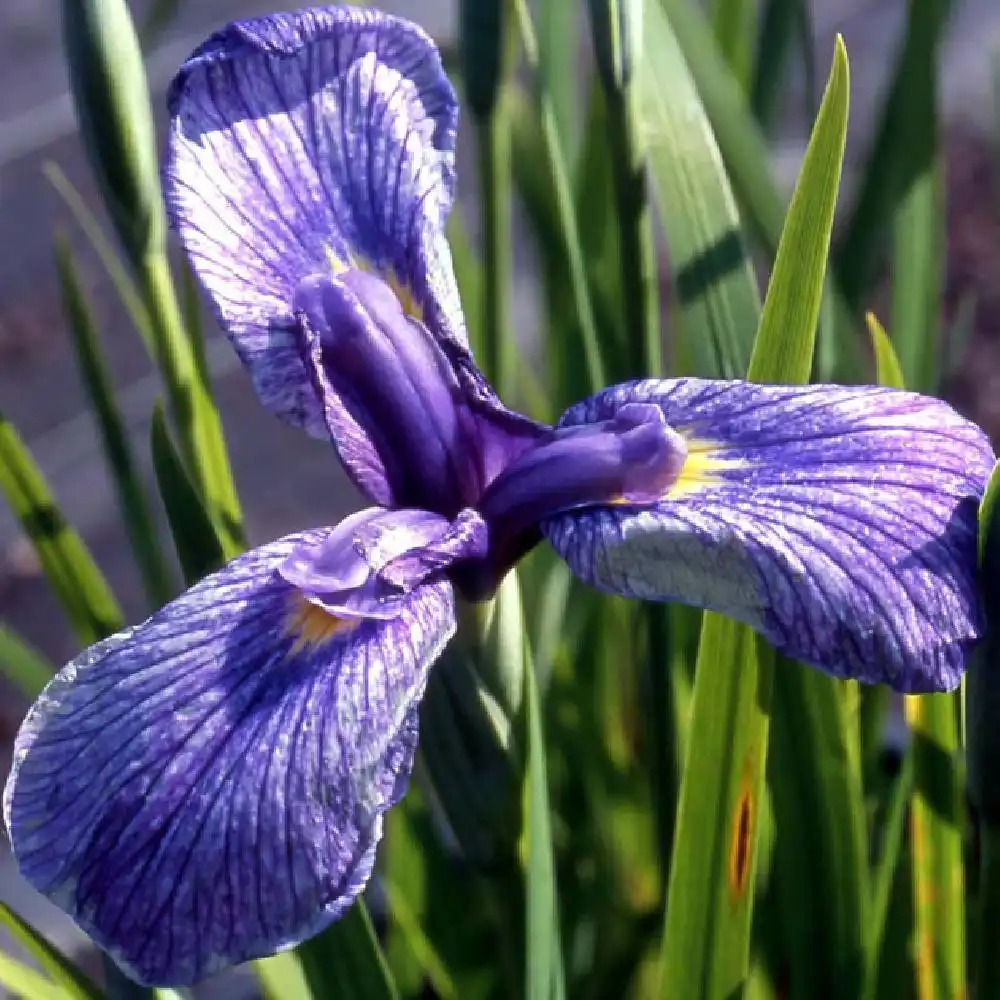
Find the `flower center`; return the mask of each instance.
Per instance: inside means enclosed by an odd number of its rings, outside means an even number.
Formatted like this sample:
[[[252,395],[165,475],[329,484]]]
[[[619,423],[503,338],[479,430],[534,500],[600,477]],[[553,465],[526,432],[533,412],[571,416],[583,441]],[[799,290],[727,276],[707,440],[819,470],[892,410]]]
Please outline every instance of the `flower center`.
[[[548,517],[578,507],[602,504],[649,504],[663,499],[681,476],[688,454],[684,438],[668,425],[660,407],[651,403],[628,403],[610,419],[599,423],[555,429],[548,439],[522,453],[490,484],[477,506],[489,528],[489,559],[459,577],[459,584],[470,597],[488,593],[511,565],[540,539],[539,525]]]
[[[296,589],[288,628],[310,642],[318,632],[325,638],[363,619],[388,619],[401,614],[409,592],[433,575],[447,570],[456,561],[481,560],[487,552],[487,531],[480,514],[470,509],[463,510],[452,521],[433,513],[416,509],[394,510],[370,508],[349,516],[319,544],[303,544],[278,567],[278,574]]]

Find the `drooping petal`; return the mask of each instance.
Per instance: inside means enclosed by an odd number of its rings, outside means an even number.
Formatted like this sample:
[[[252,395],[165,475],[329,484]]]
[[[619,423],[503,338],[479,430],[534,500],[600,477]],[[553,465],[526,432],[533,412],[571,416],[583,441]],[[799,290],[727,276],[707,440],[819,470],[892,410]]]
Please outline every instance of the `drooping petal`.
[[[871,387],[782,387],[683,379],[641,382],[614,387],[569,409],[561,422],[567,426],[605,420],[628,402],[654,402],[687,443],[688,457],[675,484],[659,502],[650,505],[612,504],[559,515],[542,525],[545,535],[578,575],[602,590],[649,600],[675,600],[719,611],[752,625],[778,649],[838,676],[885,683],[905,692],[954,688],[983,627],[976,554],[977,505],[995,458],[984,433],[940,401],[913,394]]]
[[[296,348],[292,300],[298,282],[337,266],[365,266],[386,279],[409,309],[442,341],[465,344],[464,324],[443,228],[453,197],[457,104],[433,43],[416,24],[376,12],[330,6],[233,23],[210,38],[180,69],[169,94],[171,125],[164,183],[168,208],[191,261],[267,407],[317,436],[327,436],[320,405]]]
[[[29,881],[60,904],[138,980],[151,983],[190,983],[223,966],[282,949],[315,933],[345,910],[362,889],[371,871],[384,811],[401,797],[407,782],[417,738],[417,710],[430,666],[455,628],[452,592],[447,581],[427,582],[412,591],[390,619],[338,618],[311,603],[276,571],[292,554],[325,543],[332,528],[292,535],[244,555],[161,610],[145,623],[97,645],[64,668],[33,706],[17,737],[13,769],[4,792],[4,814],[17,862]]]

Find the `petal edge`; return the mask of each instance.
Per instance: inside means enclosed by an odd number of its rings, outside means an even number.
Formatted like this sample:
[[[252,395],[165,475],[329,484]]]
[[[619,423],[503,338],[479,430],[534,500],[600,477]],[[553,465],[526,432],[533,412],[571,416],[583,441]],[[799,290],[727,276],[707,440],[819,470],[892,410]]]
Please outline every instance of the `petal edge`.
[[[340,915],[364,887],[371,870],[385,812],[404,792],[417,740],[417,709],[430,665],[454,630],[453,597],[446,581],[422,585],[397,619],[301,636],[295,633],[295,590],[274,571],[296,546],[326,538],[322,530],[288,537],[242,556],[140,625],[97,645],[62,670],[29,713],[16,740],[14,768],[4,790],[4,813],[16,859],[29,881],[60,903],[137,981],[161,985],[190,983],[222,967],[295,945]]]
[[[565,424],[603,420],[628,401],[658,402],[671,425],[699,441],[698,468],[685,487],[649,507],[605,506],[551,518],[542,530],[580,578],[605,591],[652,600],[677,600],[722,612],[751,625],[782,651],[839,676],[886,683],[901,691],[943,690],[956,686],[984,626],[976,557],[976,511],[994,456],[984,433],[938,400],[881,388],[823,386],[790,387],[685,379],[634,383],[610,389],[566,411]]]

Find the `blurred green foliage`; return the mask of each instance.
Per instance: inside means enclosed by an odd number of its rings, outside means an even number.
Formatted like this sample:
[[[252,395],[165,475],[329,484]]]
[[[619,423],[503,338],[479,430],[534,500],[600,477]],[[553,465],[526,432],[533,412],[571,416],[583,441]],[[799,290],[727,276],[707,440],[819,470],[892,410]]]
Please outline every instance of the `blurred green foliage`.
[[[982,513],[983,563],[992,626],[965,691],[964,731],[956,697],[908,699],[909,744],[897,774],[881,766],[888,697],[781,662],[744,626],[682,608],[641,608],[584,591],[544,550],[533,553],[437,668],[428,692],[416,785],[390,817],[374,890],[343,919],[293,952],[254,964],[263,996],[280,1000],[653,998],[988,998],[1000,995],[1000,806],[997,731],[1000,609],[996,474]],[[578,11],[562,0],[461,0],[456,82],[477,144],[480,203],[457,207],[448,230],[474,347],[504,396],[543,420],[612,379],[677,373],[801,383],[813,377],[902,385],[936,394],[955,361],[942,330],[943,165],[935,67],[951,6],[946,0],[912,0],[878,128],[831,243],[848,114],[848,57],[838,39],[824,96],[817,103],[808,0],[592,0]],[[189,288],[168,264],[153,126],[138,40],[125,0],[65,0],[66,54],[84,143],[118,247],[57,167],[48,172],[93,246],[162,376],[167,409],[154,412],[150,445],[158,490],[185,581],[191,583],[243,547],[241,517]],[[122,625],[116,600],[11,424],[0,418],[0,484],[82,645]],[[66,315],[150,607],[175,589],[105,371],[102,342],[69,250],[57,244]],[[105,994],[20,918],[0,907],[0,917],[42,971],[0,954],[0,985],[31,1000],[88,1000]],[[522,212],[538,262],[543,316],[536,364],[520,356],[510,325],[514,211]],[[772,173],[768,141],[794,67],[804,67],[804,101],[816,120],[790,203]],[[0,667],[26,694],[36,695],[52,667],[7,627],[1,628]],[[879,287],[889,289],[891,336],[870,316],[872,352],[863,336],[864,310]],[[180,4],[159,0],[142,28],[147,45],[154,44]],[[177,997],[176,992],[138,989],[111,973],[108,996]],[[583,74],[577,55],[589,43],[594,58]],[[757,275],[770,274],[762,306]]]

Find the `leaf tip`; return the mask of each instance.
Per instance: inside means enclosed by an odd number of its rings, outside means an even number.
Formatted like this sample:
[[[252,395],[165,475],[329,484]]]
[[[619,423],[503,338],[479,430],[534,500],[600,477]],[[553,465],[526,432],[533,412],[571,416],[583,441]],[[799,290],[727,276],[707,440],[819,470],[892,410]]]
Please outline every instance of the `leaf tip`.
[[[840,69],[845,73],[849,73],[849,59],[845,42],[842,34],[838,32],[835,36],[833,62],[834,66]]]
[[[844,91],[845,114],[850,94],[850,63],[845,43],[842,35],[838,32],[835,37],[834,48],[828,87],[829,90]]]
[[[886,337],[884,328],[873,311],[867,311],[865,315],[866,325],[870,336],[873,341]]]

